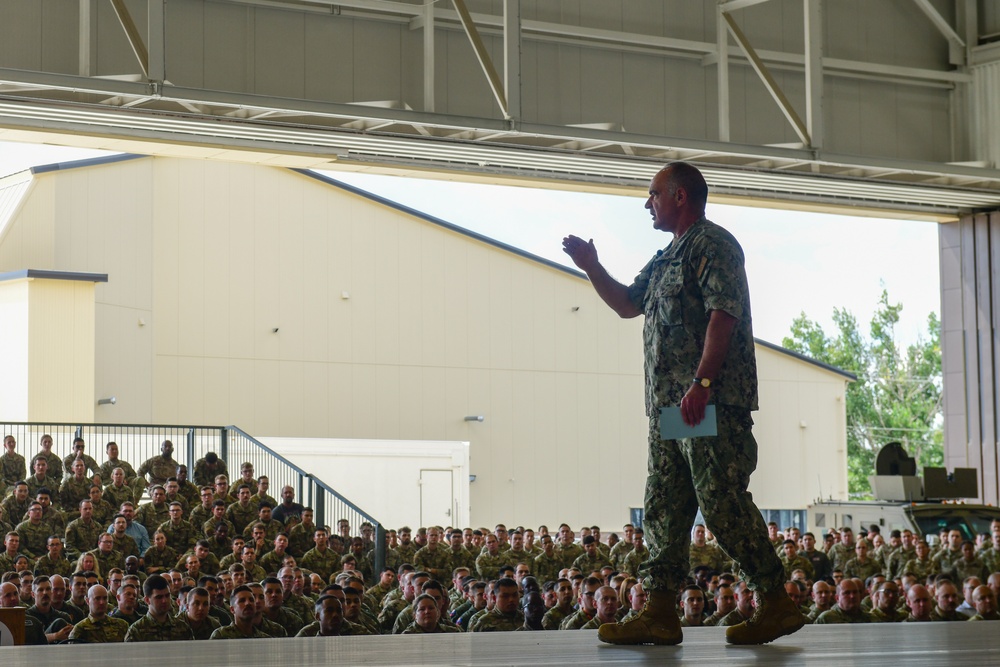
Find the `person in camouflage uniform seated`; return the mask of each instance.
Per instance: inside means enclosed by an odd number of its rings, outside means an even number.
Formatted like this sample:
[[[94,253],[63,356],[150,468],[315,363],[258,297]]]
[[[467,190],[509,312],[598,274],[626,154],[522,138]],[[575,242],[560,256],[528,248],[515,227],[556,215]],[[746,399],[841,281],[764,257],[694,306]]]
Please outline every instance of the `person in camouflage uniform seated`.
[[[524,615],[520,608],[517,583],[513,579],[507,578],[500,578],[495,585],[495,603],[493,609],[480,616],[469,628],[469,632],[498,632],[515,631],[524,624]]]
[[[100,643],[123,642],[129,629],[129,624],[123,619],[107,616],[109,594],[104,586],[98,584],[91,587],[87,593],[87,598],[89,613],[87,617],[75,624],[69,636],[70,640],[88,643]]]

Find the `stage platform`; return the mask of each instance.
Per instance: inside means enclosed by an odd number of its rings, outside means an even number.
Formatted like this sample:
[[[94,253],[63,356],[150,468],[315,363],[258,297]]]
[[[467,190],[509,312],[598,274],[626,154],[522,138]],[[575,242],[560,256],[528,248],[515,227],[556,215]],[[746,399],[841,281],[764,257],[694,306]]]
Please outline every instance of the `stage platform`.
[[[964,665],[977,666],[1000,665],[1000,622],[952,623],[808,626],[796,634],[764,647],[726,646],[722,628],[686,629],[684,643],[676,647],[625,647],[600,644],[594,631],[531,632],[359,637],[328,639],[287,639],[100,645],[73,645],[0,648],[0,666],[70,666],[74,667],[227,666],[316,667],[334,665],[466,665],[480,667],[507,665],[557,666],[624,665],[708,665],[717,666],[812,665],[816,666],[881,664],[890,667]]]

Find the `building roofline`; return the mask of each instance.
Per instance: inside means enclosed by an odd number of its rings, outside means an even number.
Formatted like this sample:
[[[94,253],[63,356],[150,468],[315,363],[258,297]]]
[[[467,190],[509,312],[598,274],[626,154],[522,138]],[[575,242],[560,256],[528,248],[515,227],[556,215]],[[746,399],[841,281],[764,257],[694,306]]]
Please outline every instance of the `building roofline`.
[[[586,274],[548,259],[473,231],[392,200],[311,170],[305,169],[290,169],[293,171],[376,202],[430,223],[498,248],[534,262],[539,263],[584,280],[589,280]]]
[[[102,283],[108,282],[108,274],[51,270],[25,269],[0,273],[0,282],[11,281],[25,279],[40,279],[74,281]]]
[[[62,171],[93,166],[96,166],[149,157],[149,156],[138,154],[123,153],[115,155],[53,163],[31,167],[29,170],[33,175],[58,171]]]
[[[788,349],[770,342],[755,338],[754,342],[767,348],[819,367],[823,369],[839,375],[852,382],[857,382],[857,376],[849,372]]]

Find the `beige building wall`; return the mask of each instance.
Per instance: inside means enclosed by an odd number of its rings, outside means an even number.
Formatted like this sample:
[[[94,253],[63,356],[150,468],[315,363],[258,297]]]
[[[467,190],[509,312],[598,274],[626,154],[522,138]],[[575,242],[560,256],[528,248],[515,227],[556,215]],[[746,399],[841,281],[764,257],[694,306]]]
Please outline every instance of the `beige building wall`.
[[[234,424],[252,434],[297,438],[468,441],[470,445],[472,523],[596,523],[614,528],[628,518],[628,508],[641,506],[646,462],[646,426],[642,395],[641,319],[620,320],[600,302],[588,282],[578,276],[295,172],[270,167],[168,158],[147,158],[37,175],[34,190],[0,243],[0,271],[25,266],[109,273],[109,283],[97,286],[95,394],[118,397],[117,405],[97,408],[99,422]],[[800,449],[843,447],[843,425],[818,415],[825,408],[843,415],[843,405],[823,401],[843,388],[843,379],[829,372],[828,385],[800,370],[816,390],[799,390],[761,357],[763,411],[756,416],[763,453],[776,441],[782,449],[771,464],[764,454],[753,484],[761,508],[801,508],[817,494],[801,471],[802,488],[785,493],[787,461],[811,461]],[[395,480],[375,478],[373,484],[388,487]],[[781,379],[773,389],[764,375]],[[463,420],[481,414],[484,422]]]

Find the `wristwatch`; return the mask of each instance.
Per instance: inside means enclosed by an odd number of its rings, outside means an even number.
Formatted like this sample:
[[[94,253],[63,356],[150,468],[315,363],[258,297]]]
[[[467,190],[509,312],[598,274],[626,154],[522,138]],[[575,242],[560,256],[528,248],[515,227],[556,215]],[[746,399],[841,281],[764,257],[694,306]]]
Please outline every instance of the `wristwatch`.
[[[702,378],[696,377],[693,379],[693,383],[700,384],[704,388],[710,388],[712,384],[712,380],[708,378]]]

